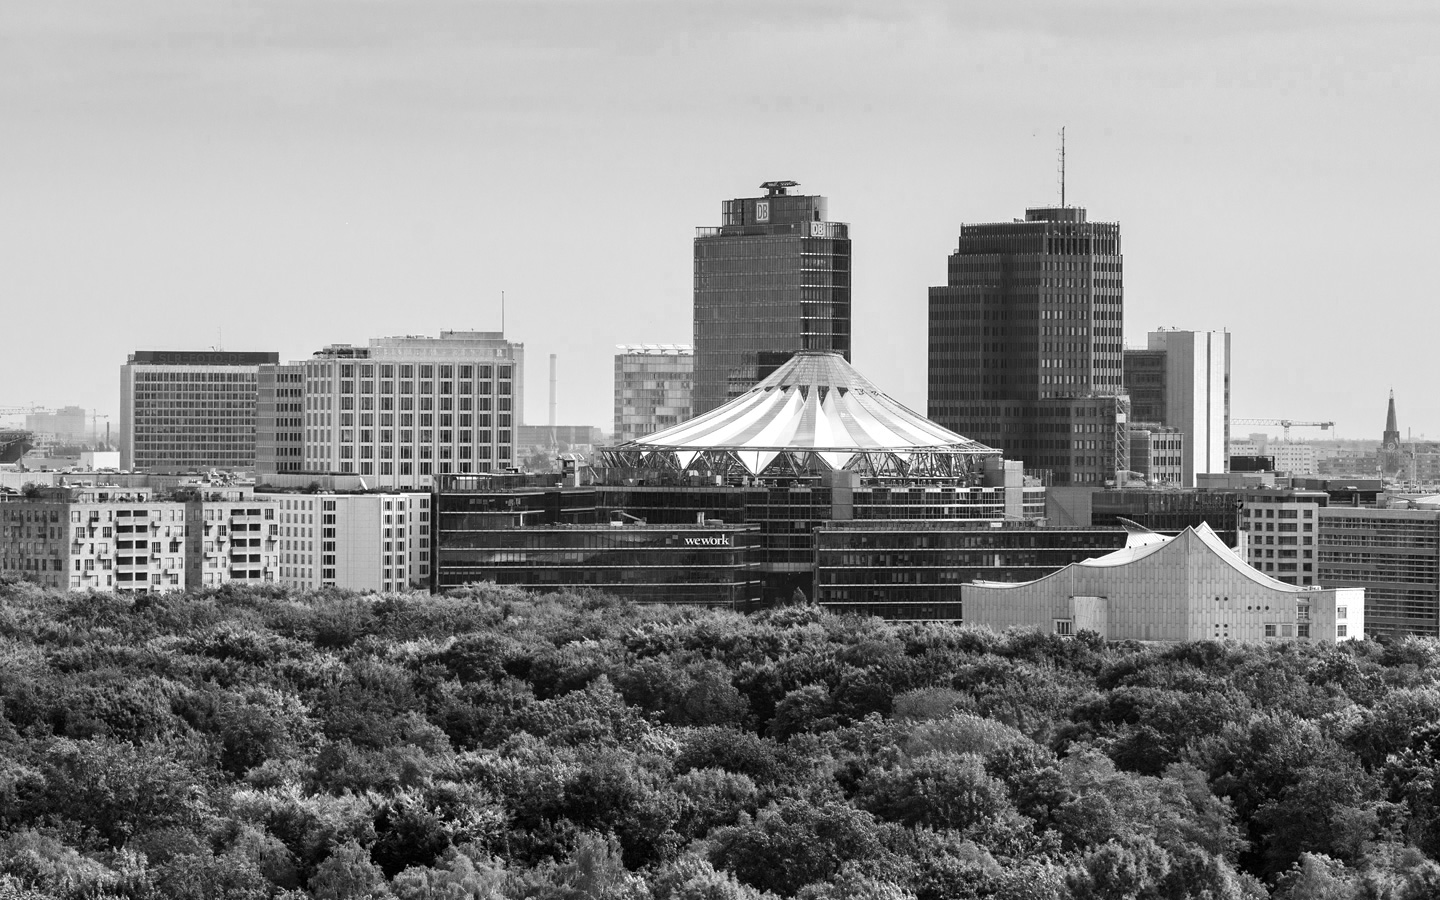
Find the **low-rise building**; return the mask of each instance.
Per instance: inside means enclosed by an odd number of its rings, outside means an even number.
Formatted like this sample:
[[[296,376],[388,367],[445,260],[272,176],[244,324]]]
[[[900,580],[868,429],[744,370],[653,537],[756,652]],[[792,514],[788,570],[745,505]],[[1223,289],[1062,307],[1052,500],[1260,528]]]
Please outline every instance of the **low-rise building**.
[[[1391,636],[1414,635],[1440,638],[1440,509],[1389,509],[1331,506],[1319,510],[1316,546],[1318,583],[1330,587],[1352,587],[1365,589],[1367,630],[1371,633]]]
[[[288,586],[305,589],[329,587],[368,592],[405,590],[430,584],[430,493],[411,492],[265,492],[255,496],[273,505],[277,513],[279,566],[278,581]]]
[[[56,589],[160,592],[231,583],[264,583],[278,580],[274,508],[240,490],[196,490],[159,498],[150,489],[104,486],[33,488],[24,493],[0,495],[0,574],[19,576]]]
[[[874,616],[894,620],[963,620],[961,584],[974,581],[1016,582],[1033,580],[1069,564],[1125,547],[1128,532],[1120,527],[1049,527],[1032,522],[882,521],[832,521],[821,524],[815,531],[815,602],[834,612]]]
[[[1107,640],[1173,641],[1230,640],[1253,642],[1292,640],[1329,642],[1364,638],[1367,625],[1365,589],[1305,587],[1283,583],[1250,567],[1206,525],[1173,536],[1141,535],[1128,548],[1068,566],[1037,580],[1018,584],[974,583],[962,587],[966,623],[996,629],[1021,628],[1066,635],[1089,629]]]

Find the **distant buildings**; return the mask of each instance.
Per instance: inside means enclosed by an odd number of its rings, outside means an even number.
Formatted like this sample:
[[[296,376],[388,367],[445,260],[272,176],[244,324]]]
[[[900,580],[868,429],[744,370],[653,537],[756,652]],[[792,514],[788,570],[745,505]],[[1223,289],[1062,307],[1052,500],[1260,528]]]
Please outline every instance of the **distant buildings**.
[[[1144,421],[1131,423],[1129,431],[1130,475],[1144,479],[1148,484],[1167,484],[1180,485],[1183,481],[1183,455],[1185,435],[1180,429]]]
[[[720,227],[698,227],[694,243],[694,370],[692,412],[700,416],[748,390],[800,350],[833,351],[851,359],[851,244],[846,223],[828,221],[826,197],[790,194],[796,181],[773,181],[762,184],[765,196],[724,201]]]
[[[835,521],[921,520],[963,522],[999,522],[1041,515],[1045,488],[1026,483],[1019,466],[1002,460],[998,451],[941,428],[883,394],[836,353],[799,351],[753,390],[710,412],[646,436],[598,451],[594,468],[575,473],[569,487],[513,487],[506,480],[456,477],[441,480],[435,582],[441,586],[494,571],[507,559],[554,571],[543,578],[508,570],[502,577],[541,588],[545,579],[580,577],[571,564],[593,559],[595,564],[618,566],[625,535],[638,523],[669,528],[671,537],[704,537],[693,530],[700,524],[754,527],[750,560],[711,561],[731,574],[714,574],[715,585],[740,585],[752,564],[765,600],[789,600],[797,589],[813,597],[816,527]],[[554,533],[529,529],[556,526],[591,527],[613,521],[611,536],[576,545],[562,528]],[[635,529],[633,566],[661,565],[638,549],[657,536]],[[632,582],[651,577],[635,572]]]
[[[681,344],[618,344],[614,367],[614,440],[620,444],[674,425],[691,417],[691,400],[695,360],[692,347]]]
[[[1122,379],[1123,329],[1123,275],[1119,224],[1088,222],[1083,207],[1028,208],[1023,221],[962,226],[957,248],[949,259],[947,284],[929,290],[929,417],[939,424],[996,447],[1055,485],[1102,485],[1129,468],[1128,429],[1130,410]]]
[[[1228,332],[1198,332],[1163,329],[1149,334],[1147,349],[1124,351],[1125,383],[1130,393],[1133,413],[1137,420],[1158,422],[1180,430],[1185,436],[1182,458],[1182,485],[1196,486],[1198,474],[1222,474],[1228,470],[1229,444],[1230,336]]]
[[[25,418],[25,428],[38,436],[43,435],[58,443],[78,443],[95,439],[92,435],[93,422],[87,410],[77,406],[68,406],[57,410],[27,414]]]
[[[328,346],[306,360],[267,371],[260,476],[301,472],[359,474],[368,488],[409,489],[429,487],[435,474],[500,470],[515,465],[517,433],[524,401],[524,345],[505,340],[501,333],[445,331],[437,338],[408,336],[372,339],[366,348],[340,344]]]
[[[256,463],[257,374],[260,366],[279,362],[277,353],[135,351],[121,368],[121,468],[159,472],[219,469],[252,469]]]

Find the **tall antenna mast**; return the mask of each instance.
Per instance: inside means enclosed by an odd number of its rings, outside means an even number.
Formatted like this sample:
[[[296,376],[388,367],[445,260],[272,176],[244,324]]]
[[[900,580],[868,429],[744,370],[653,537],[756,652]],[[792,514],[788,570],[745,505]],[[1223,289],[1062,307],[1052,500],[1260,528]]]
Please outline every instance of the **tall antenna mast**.
[[[1063,125],[1059,133],[1058,172],[1058,178],[1060,190],[1061,207],[1064,208],[1066,204],[1066,160],[1065,137],[1065,128]]]

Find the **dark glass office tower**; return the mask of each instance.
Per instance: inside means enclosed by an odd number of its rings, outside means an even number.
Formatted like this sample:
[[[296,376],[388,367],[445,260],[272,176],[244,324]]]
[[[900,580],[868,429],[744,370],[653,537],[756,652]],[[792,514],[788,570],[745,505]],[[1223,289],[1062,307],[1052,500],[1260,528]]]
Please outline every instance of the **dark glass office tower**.
[[[1123,300],[1120,225],[1088,222],[1083,207],[1028,208],[1023,221],[962,226],[957,249],[949,258],[948,284],[929,290],[929,365],[928,416],[934,421],[1024,462],[1026,471],[1047,476],[1050,485],[1103,484],[1128,467],[1128,401],[1123,392]]]
[[[721,227],[698,227],[694,245],[694,342],[693,415],[700,415],[745,392],[800,350],[837,351],[850,361],[851,249],[847,224],[827,221],[827,200],[824,196],[790,194],[794,181],[764,182],[765,196],[723,201]]]

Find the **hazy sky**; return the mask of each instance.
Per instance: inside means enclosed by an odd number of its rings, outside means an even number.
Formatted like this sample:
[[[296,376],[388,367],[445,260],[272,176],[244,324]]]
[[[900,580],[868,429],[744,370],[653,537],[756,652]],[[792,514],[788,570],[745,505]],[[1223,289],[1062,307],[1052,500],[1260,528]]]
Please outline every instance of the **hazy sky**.
[[[1336,419],[1341,437],[1380,437],[1388,389],[1395,387],[1402,428],[1440,438],[1440,400],[1433,389],[1440,312],[1433,275],[1440,233],[1440,4],[1417,2],[824,2],[639,0],[86,0],[14,0],[0,14],[0,406],[75,404],[118,412],[118,368],[132,349],[277,350],[285,360],[304,358],[324,344],[453,329],[499,329],[499,292],[508,293],[507,334],[527,345],[528,422],[546,420],[548,354],[559,353],[560,421],[611,426],[614,343],[690,341],[692,229],[717,224],[722,199],[755,195],[760,181],[788,178],[829,197],[831,218],[850,223],[854,246],[854,359],[861,371],[910,406],[925,410],[926,286],[940,284],[961,223],[1008,220],[1056,199],[1056,131],[1068,126],[1070,201],[1123,226],[1127,344],[1138,347],[1155,326],[1233,331],[1233,415]]]

